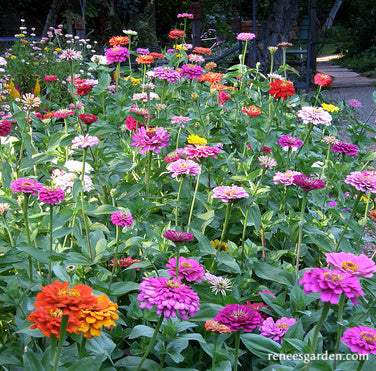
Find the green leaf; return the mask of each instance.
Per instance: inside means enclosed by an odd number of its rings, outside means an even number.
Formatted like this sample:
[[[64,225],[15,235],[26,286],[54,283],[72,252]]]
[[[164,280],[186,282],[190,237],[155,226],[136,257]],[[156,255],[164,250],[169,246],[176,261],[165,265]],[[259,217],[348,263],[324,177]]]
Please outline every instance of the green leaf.
[[[41,250],[31,246],[16,246],[16,249],[25,253],[29,255],[38,261],[42,263],[48,263],[49,259],[49,255],[47,251]]]
[[[201,343],[206,343],[202,336],[200,334],[196,333],[188,333],[179,336],[180,339],[191,340],[195,340]]]
[[[152,337],[154,333],[154,329],[148,326],[142,325],[136,325],[132,330],[129,336],[127,337],[130,339],[134,339],[143,336],[150,338]]]
[[[86,347],[87,350],[93,352],[93,354],[101,354],[105,355],[112,363],[111,353],[115,350],[116,346],[116,344],[111,340],[109,336],[102,332],[100,336],[99,337],[95,337],[91,339],[87,342]]]
[[[252,204],[249,209],[249,217],[255,227],[257,233],[259,229],[261,221],[261,213],[259,208],[257,204]]]
[[[93,208],[89,208],[85,210],[87,215],[91,216],[95,216],[93,217],[100,215],[113,214],[114,212],[119,210],[118,208],[114,207],[111,205],[101,205],[101,206]]]
[[[192,229],[192,232],[195,237],[199,243],[200,250],[203,255],[214,255],[218,252],[217,251],[211,244],[208,238],[203,234],[201,232],[194,229]]]
[[[263,359],[268,359],[268,355],[273,354],[280,354],[281,345],[266,337],[256,334],[247,333],[245,334],[241,334],[240,338],[242,342],[250,352]]]
[[[116,368],[119,369],[119,367],[125,367],[125,370],[130,371],[135,371],[137,368],[141,360],[141,357],[128,356],[128,357],[123,358],[116,362],[115,365]],[[159,367],[158,363],[154,361],[147,359],[146,358],[140,370],[141,371],[157,371]]]
[[[78,371],[76,370],[85,371],[99,371],[101,368],[101,366],[106,357],[102,354],[98,354],[98,355],[86,357],[79,360],[75,359],[73,365],[66,369],[68,371]]]
[[[202,303],[204,304],[200,304],[200,311],[194,314],[196,315],[191,319],[189,320],[194,322],[197,321],[205,321],[213,319],[217,314],[218,312],[219,311],[223,309],[223,306],[218,304],[208,303]]]
[[[232,256],[222,251],[217,256],[217,260],[219,265],[224,265],[229,268],[230,268],[229,272],[241,274],[241,271],[239,266]]]
[[[127,281],[124,285],[124,282],[118,282],[114,283],[111,287],[111,295],[114,296],[120,296],[124,295],[129,292],[138,290],[139,288],[139,284],[134,282],[130,282],[132,281],[128,282]]]
[[[70,282],[71,280],[69,275],[64,267],[60,265],[56,265],[53,267],[53,271],[57,278],[62,281],[64,282],[65,281]]]
[[[37,357],[33,351],[30,350],[24,354],[23,359],[23,365],[25,370],[32,371],[42,371],[46,370],[43,366],[41,362]]]
[[[275,282],[280,284],[289,286],[293,286],[295,283],[294,275],[286,271],[284,271],[269,264],[263,263],[254,263],[254,272],[257,276],[266,280]]]

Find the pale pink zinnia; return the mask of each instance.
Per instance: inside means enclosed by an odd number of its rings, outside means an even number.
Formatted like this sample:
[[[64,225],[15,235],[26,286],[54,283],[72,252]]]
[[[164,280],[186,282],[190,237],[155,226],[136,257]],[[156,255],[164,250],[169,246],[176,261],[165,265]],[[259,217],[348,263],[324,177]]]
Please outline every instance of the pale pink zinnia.
[[[334,253],[326,253],[326,259],[327,263],[336,269],[354,276],[360,276],[369,278],[373,276],[374,272],[376,272],[376,266],[373,260],[369,258],[363,254],[356,256],[351,253],[340,252],[338,253],[332,252]]]
[[[154,128],[148,128],[140,127],[136,133],[132,135],[132,140],[135,141],[130,144],[136,148],[140,148],[140,152],[141,154],[145,153],[149,150],[153,151],[156,153],[160,152],[162,147],[167,147],[171,144],[168,142],[169,136],[166,130],[162,127]]]
[[[346,102],[351,106],[355,108],[356,107],[361,107],[361,102],[359,100],[355,99],[351,99]]]
[[[272,167],[277,166],[277,163],[275,159],[269,156],[259,156],[258,159],[261,167],[272,169]]]
[[[291,170],[288,170],[284,173],[280,172],[276,172],[273,178],[274,185],[275,184],[279,184],[290,185],[294,184],[294,176],[297,175],[302,174],[299,172]]]
[[[297,112],[297,116],[302,120],[304,124],[308,124],[313,123],[311,124],[317,125],[321,124],[327,126],[331,125],[332,117],[327,111],[320,107],[318,109],[317,107],[305,106],[307,107],[302,107],[302,109]]]
[[[91,136],[87,134],[85,136],[81,135],[75,137],[72,141],[72,148],[82,148],[84,149],[88,147],[92,147],[96,145],[98,145],[99,141],[97,137],[95,136]]]
[[[180,159],[171,163],[167,167],[168,172],[172,172],[171,177],[175,177],[179,175],[191,175],[195,176],[201,173],[201,170],[200,165],[195,162],[191,160],[188,160]]]
[[[213,147],[205,145],[189,145],[184,148],[184,152],[185,154],[187,159],[190,159],[196,161],[202,159],[200,158],[212,157],[217,158],[217,154],[222,150],[222,146],[219,142],[216,147]]]
[[[255,38],[256,37],[254,33],[239,33],[236,38],[237,40],[244,41],[251,40]]]
[[[353,172],[352,172],[348,175],[344,181],[344,182],[353,186],[358,190],[359,190],[363,192],[369,191],[375,193],[376,193],[376,173],[373,171],[362,170],[364,171],[358,172],[359,171]]]
[[[179,279],[185,279],[190,282],[194,281],[201,282],[203,277],[205,273],[203,266],[194,259],[187,259],[181,256],[179,259],[178,276]],[[171,269],[168,272],[170,276],[174,277],[176,273],[176,263],[177,257],[168,260],[166,267]]]
[[[245,191],[243,187],[239,187],[235,185],[231,185],[233,186],[219,186],[213,189],[212,191],[213,193],[212,198],[218,198],[227,203],[227,202],[243,198],[248,198],[249,194]]]
[[[280,344],[282,343],[282,340],[289,327],[296,323],[295,318],[289,318],[283,317],[275,322],[272,317],[268,317],[259,328],[260,332],[260,335],[271,339]]]

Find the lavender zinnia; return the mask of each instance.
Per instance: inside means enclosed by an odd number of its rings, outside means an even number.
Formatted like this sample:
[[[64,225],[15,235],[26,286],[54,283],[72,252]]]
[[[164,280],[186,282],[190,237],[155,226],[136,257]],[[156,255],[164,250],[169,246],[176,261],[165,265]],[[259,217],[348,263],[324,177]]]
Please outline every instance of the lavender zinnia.
[[[289,327],[296,323],[295,318],[288,318],[284,317],[274,322],[274,319],[272,317],[268,317],[263,323],[260,327],[260,335],[271,339],[280,344],[282,343],[282,339]]]
[[[364,192],[368,191],[376,193],[376,173],[373,171],[369,171],[365,170],[360,172],[356,171],[357,172],[352,172],[348,175],[344,181],[344,182],[353,186],[358,190]]]

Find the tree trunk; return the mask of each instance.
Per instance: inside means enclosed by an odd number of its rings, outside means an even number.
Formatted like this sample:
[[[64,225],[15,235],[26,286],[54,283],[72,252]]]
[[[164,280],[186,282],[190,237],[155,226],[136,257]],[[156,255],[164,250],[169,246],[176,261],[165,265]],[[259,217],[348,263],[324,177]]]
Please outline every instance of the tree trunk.
[[[45,22],[44,27],[42,34],[43,37],[47,36],[47,32],[50,26],[51,27],[55,27],[55,26],[59,12],[65,0],[53,0],[50,6],[50,8]]]
[[[158,44],[156,28],[156,19],[155,0],[148,0],[145,9],[145,11],[148,17],[147,19],[149,24],[150,36],[153,41],[154,45],[157,46]]]
[[[270,3],[269,7],[270,9],[268,18],[265,23],[261,25],[258,31],[258,36],[256,41],[257,45],[256,49],[257,57],[257,61],[261,63],[262,68],[264,72],[268,73],[270,66],[270,54],[267,48],[269,46],[274,46],[283,41],[288,41],[289,37],[288,36],[293,24],[296,24],[298,12],[298,2],[295,0],[275,0]],[[282,51],[279,49],[274,56],[274,66],[277,67],[282,63]],[[253,56],[250,52],[248,60]]]
[[[333,24],[335,17],[343,1],[344,0],[336,0],[336,1],[331,10],[324,25],[323,29],[326,30],[331,28]]]

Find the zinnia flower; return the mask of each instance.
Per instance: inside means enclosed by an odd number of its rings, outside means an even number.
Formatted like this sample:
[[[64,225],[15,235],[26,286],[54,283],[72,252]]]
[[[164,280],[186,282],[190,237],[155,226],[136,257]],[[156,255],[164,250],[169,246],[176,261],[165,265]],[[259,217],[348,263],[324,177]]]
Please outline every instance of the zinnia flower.
[[[123,211],[115,211],[111,216],[111,220],[114,225],[124,227],[128,227],[132,225],[133,224],[133,220],[132,215]]]
[[[163,235],[165,238],[171,241],[176,242],[183,242],[192,241],[194,240],[194,236],[191,234],[187,232],[171,230],[167,230]]]
[[[226,291],[227,291],[231,290],[232,286],[231,280],[227,278],[219,276],[216,276],[209,273],[205,273],[203,279],[208,282],[213,293],[216,295],[220,292],[223,296],[226,296]]]
[[[171,119],[171,123],[177,123],[181,124],[181,127],[184,127],[183,123],[188,123],[191,119],[189,117],[179,116],[173,116]]]
[[[221,310],[217,314],[213,321],[216,321],[229,327],[231,331],[236,331],[243,330],[246,332],[250,332],[262,323],[263,319],[259,312],[254,310],[250,308],[245,305],[235,304],[228,304]]]
[[[211,244],[216,250],[220,251],[224,251],[225,253],[229,253],[230,251],[230,250],[227,243],[222,241],[221,243],[221,247],[220,245],[219,247],[220,241],[217,239],[209,241]]]
[[[97,137],[95,136],[91,136],[87,134],[85,136],[81,135],[75,137],[72,141],[72,148],[83,148],[92,147],[96,145],[98,145],[99,141]]]
[[[280,344],[282,343],[282,339],[289,327],[296,323],[295,318],[289,318],[283,317],[275,322],[272,317],[268,317],[263,323],[260,327],[260,335],[271,339],[275,341]]]
[[[292,151],[296,151],[295,150],[303,145],[303,143],[299,138],[288,135],[283,135],[279,138],[278,142],[284,151],[288,151],[288,149],[291,149]]]
[[[11,183],[9,188],[12,189],[12,193],[21,192],[23,193],[36,195],[37,193],[43,189],[43,185],[34,180],[22,178],[20,178]]]
[[[106,52],[106,57],[109,64],[117,62],[122,62],[126,60],[126,58],[129,58],[129,52],[127,48],[119,46],[115,46],[115,47],[107,49]]]
[[[193,259],[187,259],[181,256],[179,259],[178,276],[179,279],[185,279],[190,282],[194,281],[201,282],[201,278],[204,276],[205,272],[203,266]],[[168,272],[170,276],[174,277],[176,273],[176,262],[177,258],[175,257],[168,261],[166,267],[171,268]]]
[[[165,80],[169,82],[174,83],[178,82],[180,75],[173,67],[169,67],[165,66],[163,67],[156,67],[153,72],[154,72],[153,77],[161,80]]]
[[[87,125],[90,125],[98,120],[98,117],[92,114],[79,114],[79,117],[82,122]]]
[[[192,134],[188,136],[187,140],[189,144],[200,145],[205,145],[207,144],[207,140],[206,139],[201,137],[197,135]]]
[[[351,155],[355,157],[359,152],[358,149],[359,149],[357,145],[341,141],[337,141],[331,148],[331,150],[337,153],[343,153],[348,156]]]
[[[153,63],[154,61],[154,60],[153,56],[149,55],[140,55],[136,58],[136,62],[139,64],[149,64],[149,65]]]
[[[44,77],[44,81],[49,82],[53,82],[58,80],[57,76],[53,75],[47,75]]]
[[[126,36],[114,36],[110,38],[109,43],[112,47],[115,46],[120,46],[129,44],[129,38]]]
[[[236,38],[237,40],[244,41],[251,40],[255,38],[256,37],[255,34],[251,33],[239,33]]]
[[[220,91],[218,96],[219,102],[220,105],[224,105],[228,100],[232,98],[232,96],[228,93],[224,91]]]
[[[287,80],[286,81],[276,80],[271,82],[270,81],[269,87],[270,85],[269,93],[277,99],[282,97],[285,101],[288,97],[295,95],[295,89],[292,82]]]
[[[304,174],[293,175],[294,182],[293,184],[297,185],[304,189],[307,192],[312,190],[325,188],[325,184],[321,179],[311,178],[307,176]]]
[[[144,278],[140,285],[139,296],[138,294],[137,299],[140,303],[139,307],[149,309],[156,305],[157,309],[156,315],[163,314],[166,319],[175,318],[177,312],[178,312],[182,320],[188,320],[188,316],[193,317],[195,312],[199,311],[199,297],[191,288],[182,283],[178,280],[173,278],[169,279],[165,277],[158,277],[156,278],[151,277],[147,278]]]
[[[184,18],[191,19],[195,18],[193,16],[193,14],[189,13],[180,13],[182,14],[178,14],[177,17],[178,18]]]
[[[180,70],[180,75],[189,79],[199,78],[202,76],[203,72],[202,67],[198,65],[190,64],[186,64],[182,66]]]
[[[271,169],[276,166],[277,166],[277,163],[275,159],[270,156],[259,156],[258,158],[259,162],[262,167]]]
[[[261,109],[257,107],[253,106],[248,106],[250,107],[244,107],[242,108],[242,112],[247,114],[252,117],[256,117],[256,116],[260,115],[260,113]]]
[[[0,213],[3,214],[9,210],[10,209],[10,205],[7,203],[0,203]]]
[[[134,264],[137,263],[141,262],[141,260],[136,259],[132,259],[129,255],[127,258],[118,258],[115,264],[116,266],[120,265],[120,267],[124,269],[129,267]],[[111,259],[111,261],[110,265],[113,266],[114,262],[114,259]],[[139,268],[135,268],[135,270],[139,270]]]
[[[52,205],[56,205],[64,200],[65,193],[61,188],[57,187],[46,186],[39,191],[39,201]]]
[[[184,31],[180,30],[171,30],[168,35],[169,38],[172,39],[176,39],[185,37],[185,35]]]
[[[214,72],[208,72],[205,74],[196,81],[203,82],[209,82],[211,85],[214,84],[221,82],[223,77],[223,74]]]
[[[38,109],[41,103],[41,99],[33,94],[27,93],[28,94],[23,94],[22,97],[21,101],[27,109]]]
[[[332,120],[332,116],[326,111],[322,108],[321,107],[317,108],[309,106],[304,106],[306,107],[302,107],[302,109],[297,112],[297,116],[302,120],[304,124],[308,124],[313,123],[311,124],[317,125],[321,124],[326,126],[330,125]]]
[[[376,330],[372,328],[363,326],[357,326],[359,327],[354,327],[346,330],[343,334],[341,341],[345,343],[349,347],[351,351],[360,354],[376,354]]]
[[[317,73],[314,77],[314,84],[318,85],[322,87],[323,87],[327,86],[331,84],[332,80],[331,76],[328,75],[323,73]]]
[[[369,258],[363,254],[356,256],[351,253],[347,253],[343,252],[336,253],[326,253],[326,259],[327,263],[336,269],[354,276],[372,277],[374,272],[376,272],[376,266],[373,260]]]
[[[0,120],[0,136],[7,136],[10,132],[12,130],[12,126],[10,122],[6,120],[2,120],[1,122]]]
[[[78,60],[82,60],[82,55],[81,51],[77,50],[69,49],[65,49],[67,50],[63,50],[59,57],[60,59],[64,59],[68,61]]]
[[[200,55],[191,53],[186,57],[188,57],[188,61],[192,63],[201,63],[205,62],[205,58]],[[200,79],[200,81],[209,81],[205,77],[205,75],[203,75]],[[201,79],[205,78],[204,80]]]
[[[361,102],[359,100],[355,99],[351,99],[347,101],[348,104],[354,108],[359,107],[361,107]]]
[[[135,141],[130,144],[137,148],[141,148],[140,153],[142,154],[150,150],[156,153],[160,152],[162,147],[167,147],[171,144],[168,142],[169,136],[166,130],[162,127],[154,128],[146,128],[142,127],[138,129],[137,133],[132,135],[132,140]]]
[[[353,186],[358,190],[362,191],[363,192],[369,191],[375,193],[376,193],[376,176],[375,172],[371,171],[364,170],[360,172],[356,171],[357,172],[352,172],[348,175],[344,181],[344,182]]]
[[[227,203],[228,202],[239,199],[244,198],[248,198],[249,194],[245,191],[243,187],[239,187],[235,185],[231,185],[233,186],[220,186],[216,187],[212,190],[213,194],[212,193],[212,198],[218,198]]]
[[[168,154],[164,159],[166,162],[170,163],[176,161],[180,159],[182,155],[183,149],[178,148],[178,149]]]
[[[75,111],[74,110],[64,109],[60,109],[54,112],[53,113],[53,117],[60,118],[64,118],[69,116],[73,116],[75,113]]]
[[[322,103],[322,108],[328,112],[334,112],[339,111],[339,108],[331,104],[328,104]]]
[[[179,175],[191,175],[195,176],[201,173],[201,170],[200,165],[195,162],[191,160],[188,160],[180,159],[176,161],[167,166],[167,171],[172,172],[171,177],[175,177]]]
[[[195,47],[193,50],[194,53],[206,55],[211,55],[211,49],[209,48],[199,47]],[[215,63],[213,62],[209,62],[205,67],[207,69],[211,69],[206,66],[210,63]],[[212,68],[216,67],[216,64],[214,67],[210,67]]]
[[[184,152],[186,156],[187,159],[191,159],[192,160],[197,161],[202,158],[211,157],[217,158],[217,154],[221,151],[221,145],[217,144],[217,147],[213,147],[205,145],[201,145],[197,146],[189,145],[184,148]]]
[[[229,327],[216,321],[212,320],[207,320],[205,323],[205,329],[208,330],[215,331],[219,333],[231,333],[231,331]]]
[[[279,184],[290,185],[294,184],[294,176],[297,175],[302,174],[299,172],[291,170],[287,170],[285,173],[280,172],[276,172],[274,176],[273,175],[273,180],[274,184]]]
[[[307,294],[312,292],[315,293],[321,292],[320,299],[325,302],[329,302],[332,304],[337,304],[339,300],[340,295],[343,294],[349,298],[355,306],[357,303],[357,299],[358,295],[363,296],[364,294],[360,285],[358,278],[338,270],[333,270],[322,268],[311,268],[311,270],[306,270],[303,274],[303,276],[299,283],[304,285],[304,293]]]

